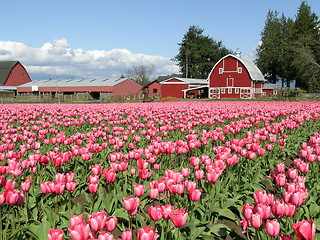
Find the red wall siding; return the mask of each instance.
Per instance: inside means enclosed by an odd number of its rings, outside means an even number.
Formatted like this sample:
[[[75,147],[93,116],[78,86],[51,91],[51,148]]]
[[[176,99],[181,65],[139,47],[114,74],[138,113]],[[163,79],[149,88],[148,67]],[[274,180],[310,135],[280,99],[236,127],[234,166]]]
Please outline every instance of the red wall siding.
[[[27,72],[23,66],[19,63],[12,68],[11,72],[8,77],[6,81],[3,86],[18,86],[26,83],[31,82],[31,80]]]
[[[273,89],[266,89],[262,91],[267,94],[264,96],[270,96],[271,98],[274,94],[273,93]]]
[[[161,88],[162,92],[162,98],[169,97],[183,98],[183,94],[182,90],[187,89],[188,89],[188,84],[162,84]]]
[[[251,87],[251,80],[250,76],[248,72],[242,63],[236,59],[230,56],[224,59],[216,65],[214,69],[212,71],[209,77],[209,86],[212,87],[227,87],[227,79],[233,79],[233,87]],[[242,69],[242,73],[238,73],[237,71],[237,67],[241,67]],[[221,74],[219,74],[219,68],[223,68],[224,72]],[[225,72],[225,71],[229,71],[230,72]],[[228,80],[231,82],[232,80]]]
[[[157,82],[155,82],[151,84],[148,87],[148,92],[149,96],[155,96],[160,95],[161,97],[161,85]],[[157,91],[155,92],[154,93],[154,88]]]
[[[130,96],[138,94],[142,87],[137,83],[131,80],[126,80],[114,86],[113,89],[114,97],[118,99],[124,96]]]

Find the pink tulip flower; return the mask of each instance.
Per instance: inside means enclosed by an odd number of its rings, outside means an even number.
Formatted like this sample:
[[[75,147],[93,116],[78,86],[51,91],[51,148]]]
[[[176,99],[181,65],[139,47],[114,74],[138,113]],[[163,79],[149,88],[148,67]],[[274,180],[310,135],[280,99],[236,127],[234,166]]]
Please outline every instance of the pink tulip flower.
[[[267,219],[266,224],[266,231],[269,236],[278,236],[280,232],[280,225],[276,218],[272,220]]]
[[[60,229],[50,229],[48,233],[48,240],[63,240],[64,238],[64,234],[62,230]]]
[[[305,239],[306,240],[312,240],[315,236],[316,230],[316,226],[313,221],[312,219],[308,221],[306,220],[305,220],[292,224],[292,227],[298,239],[299,240]]]

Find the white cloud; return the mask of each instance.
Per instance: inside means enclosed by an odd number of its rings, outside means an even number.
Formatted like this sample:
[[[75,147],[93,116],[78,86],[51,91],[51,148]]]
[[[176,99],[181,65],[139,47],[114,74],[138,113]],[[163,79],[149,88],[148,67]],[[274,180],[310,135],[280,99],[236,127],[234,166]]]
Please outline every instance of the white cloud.
[[[262,41],[259,41],[257,44],[257,46],[253,48],[249,54],[248,54],[247,58],[253,60],[255,60],[257,57],[257,51],[258,47],[262,45]]]
[[[66,39],[61,39],[45,43],[39,48],[32,48],[21,42],[5,41],[0,41],[0,61],[17,60],[21,62],[25,67],[33,80],[53,78],[62,78],[66,77],[81,78],[95,78],[99,77],[112,78],[116,78],[127,72],[133,65],[155,65],[157,75],[165,75],[173,73],[178,73],[179,69],[174,62],[167,58],[159,56],[153,56],[133,53],[126,49],[114,49],[109,51],[101,50],[94,50],[72,49]]]

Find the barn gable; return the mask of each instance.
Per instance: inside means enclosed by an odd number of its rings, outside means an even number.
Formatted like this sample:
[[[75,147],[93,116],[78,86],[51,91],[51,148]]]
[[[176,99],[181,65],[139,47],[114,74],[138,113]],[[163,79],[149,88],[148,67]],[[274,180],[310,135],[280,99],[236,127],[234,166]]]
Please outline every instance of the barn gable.
[[[30,82],[31,82],[31,80],[27,72],[20,62],[18,61],[0,61],[0,85],[3,86],[18,86],[25,83]]]

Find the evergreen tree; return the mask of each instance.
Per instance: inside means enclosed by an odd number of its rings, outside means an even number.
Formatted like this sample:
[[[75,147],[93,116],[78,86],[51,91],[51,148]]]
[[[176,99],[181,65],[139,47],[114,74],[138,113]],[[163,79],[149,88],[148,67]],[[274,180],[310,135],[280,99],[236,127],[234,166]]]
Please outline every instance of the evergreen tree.
[[[202,35],[204,30],[196,26],[190,26],[188,32],[184,36],[182,42],[177,44],[180,46],[178,56],[177,54],[173,60],[177,61],[180,68],[180,72],[187,78],[207,78],[212,68],[217,61],[224,56],[232,52],[223,46],[221,41],[218,42],[207,36]]]
[[[311,7],[303,0],[298,10],[294,24],[294,39],[293,46],[294,58],[293,65],[297,72],[297,77],[296,79],[297,83],[297,87],[303,88],[309,91],[319,91],[320,89],[320,41],[319,20],[317,15],[311,11]]]
[[[266,77],[270,82],[275,83],[281,79],[284,87],[290,85],[291,80],[296,80],[297,87],[311,91],[320,90],[320,72],[319,68],[320,60],[320,40],[319,21],[317,15],[311,11],[310,7],[304,0],[299,8],[295,19],[286,18],[284,14],[279,19],[277,11],[269,11],[266,19],[264,28],[261,34],[261,44],[257,50],[257,58],[256,63]]]
[[[278,15],[279,13],[275,11],[269,11],[266,19],[264,28],[261,34],[261,43],[257,49],[257,54],[258,58],[257,58],[256,62],[259,68],[265,76],[268,81],[272,83],[276,83],[280,78],[281,73],[280,60],[280,56],[282,51],[281,48],[281,40],[282,42],[281,35],[282,37],[281,30],[281,24]]]

